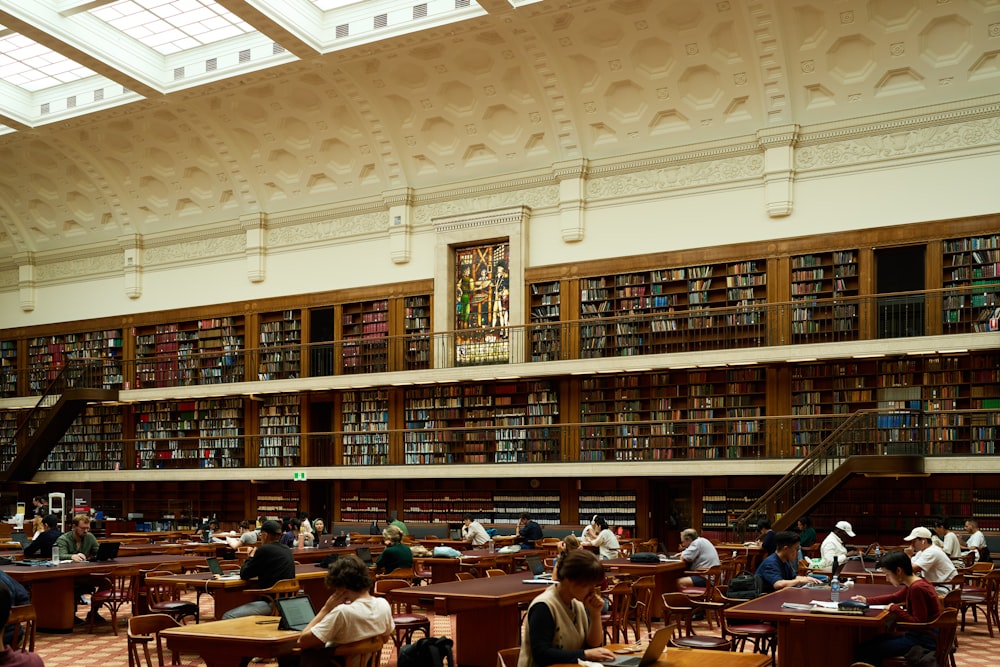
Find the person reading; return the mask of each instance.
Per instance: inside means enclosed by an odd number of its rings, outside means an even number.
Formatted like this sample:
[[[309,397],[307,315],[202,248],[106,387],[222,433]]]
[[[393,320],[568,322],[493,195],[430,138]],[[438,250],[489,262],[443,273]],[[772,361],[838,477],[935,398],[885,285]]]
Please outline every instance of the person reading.
[[[934,620],[943,610],[934,585],[915,574],[910,557],[902,551],[892,551],[882,557],[878,566],[885,574],[889,584],[902,587],[893,593],[877,596],[856,595],[851,599],[868,604],[890,604],[889,610],[900,622],[925,623]],[[883,658],[906,655],[914,645],[918,645],[933,651],[936,644],[936,636],[932,630],[909,630],[904,633],[882,635],[859,645],[856,655],[858,660],[876,665],[880,664]]]
[[[797,570],[796,566],[799,547],[799,535],[790,531],[782,531],[775,534],[775,551],[761,562],[755,573],[761,580],[762,593],[769,593],[789,587],[794,587],[812,584],[817,585],[821,582],[810,576],[796,574]]]
[[[681,545],[683,550],[675,555],[686,563],[688,570],[703,570],[720,565],[720,560],[715,546],[707,539],[699,536],[697,530],[689,528],[681,532]],[[705,587],[709,584],[704,576],[695,574],[679,577],[677,581],[677,589],[696,587]]]
[[[490,540],[490,536],[480,522],[476,521],[471,515],[466,515],[463,522],[462,535],[463,541],[469,543],[474,547],[481,547],[486,545]]]

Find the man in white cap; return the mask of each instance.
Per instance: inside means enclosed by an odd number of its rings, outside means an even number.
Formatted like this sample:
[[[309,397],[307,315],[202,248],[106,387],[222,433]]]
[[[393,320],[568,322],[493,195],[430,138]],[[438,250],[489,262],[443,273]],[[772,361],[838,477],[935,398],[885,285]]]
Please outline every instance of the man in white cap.
[[[939,548],[933,544],[932,533],[928,528],[921,526],[913,529],[909,535],[903,539],[911,544],[904,550],[911,558],[914,572],[920,573],[924,579],[933,584],[940,595],[945,595],[953,588],[949,583],[957,574],[957,570],[949,557]]]
[[[820,550],[821,560],[819,567],[823,569],[832,567],[835,561],[843,565],[849,556],[857,555],[856,551],[848,551],[844,543],[844,538],[856,536],[850,523],[846,521],[839,521],[823,541]]]

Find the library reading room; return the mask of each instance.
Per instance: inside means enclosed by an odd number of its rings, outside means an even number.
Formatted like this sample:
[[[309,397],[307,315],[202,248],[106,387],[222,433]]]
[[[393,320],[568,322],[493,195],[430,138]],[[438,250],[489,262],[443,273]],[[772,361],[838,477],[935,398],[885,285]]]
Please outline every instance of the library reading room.
[[[1000,648],[1000,457],[1000,1],[986,0],[0,0],[0,400],[0,664],[35,667],[314,665],[440,667],[447,652],[460,667],[543,667],[633,660],[647,667],[996,666]]]

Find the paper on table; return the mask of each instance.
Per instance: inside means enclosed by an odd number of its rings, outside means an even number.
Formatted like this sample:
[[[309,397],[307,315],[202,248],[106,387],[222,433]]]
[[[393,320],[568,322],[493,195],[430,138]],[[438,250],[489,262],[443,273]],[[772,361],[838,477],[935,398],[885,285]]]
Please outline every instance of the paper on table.
[[[820,601],[814,600],[810,602],[811,606],[832,609],[838,609],[838,602],[828,601]]]
[[[578,665],[585,667],[606,667],[601,663],[595,662],[582,659],[578,659]]]
[[[869,609],[878,610],[882,610],[886,609],[891,605],[869,605]]]

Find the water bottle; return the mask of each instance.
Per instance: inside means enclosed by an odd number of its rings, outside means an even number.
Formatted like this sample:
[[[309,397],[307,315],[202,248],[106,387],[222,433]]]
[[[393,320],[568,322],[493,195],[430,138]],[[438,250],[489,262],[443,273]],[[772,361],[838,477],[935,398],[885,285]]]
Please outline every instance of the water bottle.
[[[832,602],[839,603],[840,599],[840,583],[837,576],[833,575],[831,582],[831,598],[830,598]]]
[[[60,557],[59,550],[58,546],[53,545],[52,550],[51,560],[53,564],[58,565],[60,561]]]
[[[874,553],[876,561],[876,565],[877,565],[881,555],[881,550],[879,545],[877,545],[876,544]]]
[[[350,535],[347,535],[345,539],[345,542],[346,546],[350,546]]]
[[[491,555],[495,553],[495,545],[493,540],[492,539],[488,541],[488,551]]]

